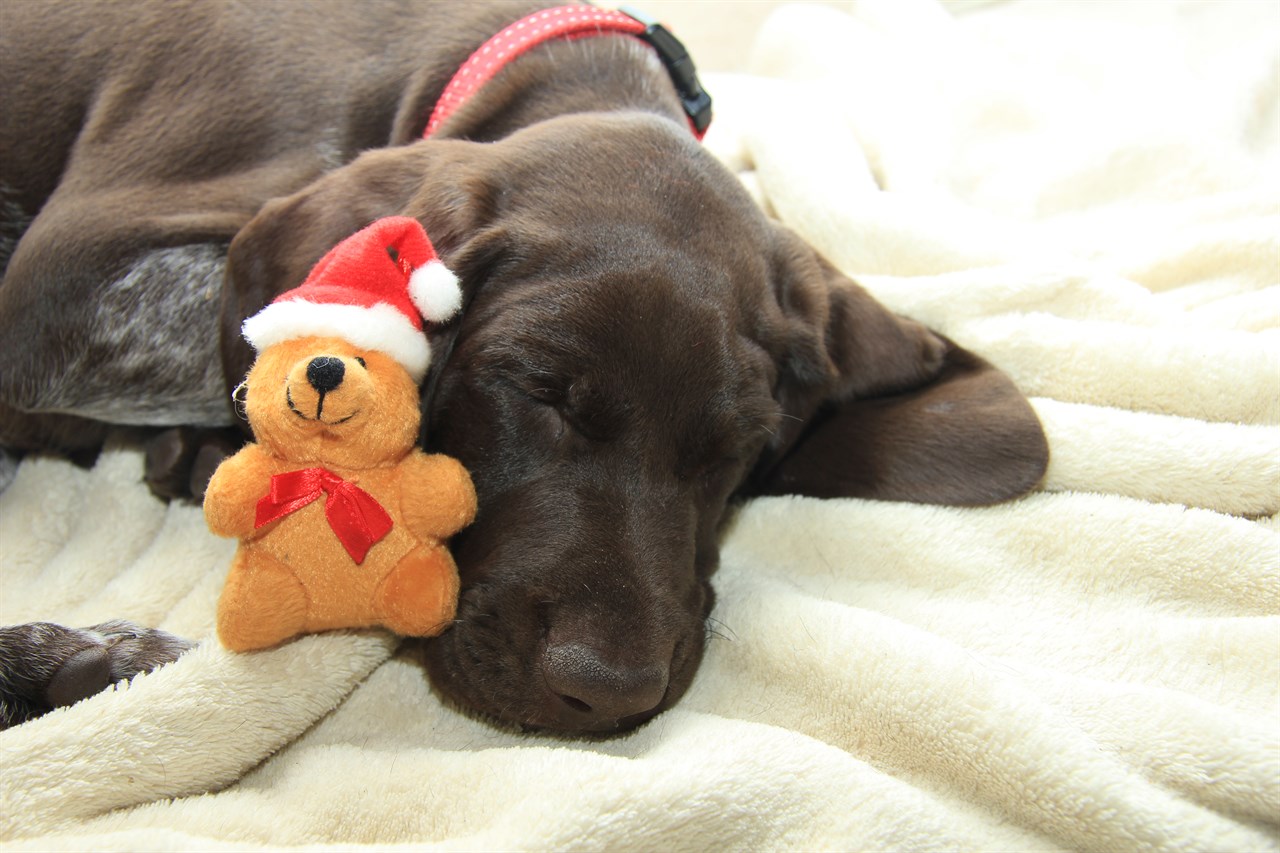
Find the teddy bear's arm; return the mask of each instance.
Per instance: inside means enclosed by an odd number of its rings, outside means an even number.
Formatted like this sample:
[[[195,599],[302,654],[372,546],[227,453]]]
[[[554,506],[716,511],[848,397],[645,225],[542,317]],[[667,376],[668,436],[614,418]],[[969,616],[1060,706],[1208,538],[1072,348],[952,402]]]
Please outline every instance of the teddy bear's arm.
[[[211,531],[220,536],[247,539],[255,534],[256,504],[269,490],[272,471],[271,457],[256,444],[249,444],[221,463],[210,480],[206,493],[203,506],[207,523]]]
[[[474,518],[477,506],[476,494],[471,478],[461,463],[451,457],[437,454],[429,455],[419,451],[412,454],[401,464],[400,499],[404,522],[418,538],[433,538],[446,539],[470,523]]]

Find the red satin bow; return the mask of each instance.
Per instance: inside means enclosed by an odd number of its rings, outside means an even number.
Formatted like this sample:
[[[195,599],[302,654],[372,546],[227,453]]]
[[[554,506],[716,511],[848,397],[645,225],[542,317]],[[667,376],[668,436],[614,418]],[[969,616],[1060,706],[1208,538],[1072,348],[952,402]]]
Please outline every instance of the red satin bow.
[[[371,546],[389,533],[393,525],[392,519],[381,505],[370,494],[323,467],[314,467],[272,476],[269,493],[258,502],[256,509],[256,529],[277,520],[313,502],[323,493],[328,495],[325,506],[325,514],[330,526],[354,561],[361,564]]]

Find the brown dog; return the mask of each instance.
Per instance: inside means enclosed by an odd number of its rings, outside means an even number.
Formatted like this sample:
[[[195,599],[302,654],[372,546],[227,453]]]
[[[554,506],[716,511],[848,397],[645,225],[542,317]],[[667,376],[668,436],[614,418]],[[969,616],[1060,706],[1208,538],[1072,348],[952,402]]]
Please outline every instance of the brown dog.
[[[884,308],[753,205],[735,178],[695,142],[668,72],[647,45],[616,34],[544,44],[511,63],[428,141],[419,141],[428,113],[456,68],[486,39],[540,3],[279,3],[165,2],[146,5],[13,4],[0,31],[0,137],[5,277],[0,293],[0,442],[12,448],[93,446],[107,423],[158,426],[232,424],[227,394],[252,360],[239,324],[278,293],[297,284],[325,250],[377,217],[400,214],[418,218],[465,287],[463,319],[432,337],[436,358],[424,390],[430,448],[458,458],[473,472],[481,507],[477,522],[455,542],[464,589],[455,627],[427,645],[428,669],[438,689],[464,707],[520,724],[571,732],[631,727],[674,703],[688,686],[702,654],[719,528],[733,497],[782,492],[971,504],[998,501],[1031,489],[1046,467],[1047,447],[1034,413],[1008,380],[977,357]]]

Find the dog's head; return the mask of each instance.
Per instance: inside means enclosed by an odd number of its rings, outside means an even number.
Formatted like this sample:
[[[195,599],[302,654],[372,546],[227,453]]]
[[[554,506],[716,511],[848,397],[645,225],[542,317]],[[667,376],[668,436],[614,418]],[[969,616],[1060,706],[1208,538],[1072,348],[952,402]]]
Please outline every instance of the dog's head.
[[[988,503],[1021,494],[1038,482],[1047,461],[1047,447],[1034,413],[1006,376],[918,324],[891,314],[753,204],[732,175],[670,122],[641,115],[583,115],[551,120],[490,145],[438,140],[368,154],[297,195],[270,204],[232,245],[224,341],[231,377],[248,363],[237,336],[240,320],[299,279],[329,246],[381,215],[406,214],[422,220],[445,261],[461,276],[466,297],[462,319],[432,342],[437,356],[425,393],[431,447],[459,458],[472,471],[481,502],[478,519],[454,544],[464,586],[457,625],[427,648],[433,683],[458,704],[521,725],[565,731],[619,730],[639,723],[674,703],[689,686],[702,655],[719,530],[734,495],[776,493],[871,497],[957,504]]]

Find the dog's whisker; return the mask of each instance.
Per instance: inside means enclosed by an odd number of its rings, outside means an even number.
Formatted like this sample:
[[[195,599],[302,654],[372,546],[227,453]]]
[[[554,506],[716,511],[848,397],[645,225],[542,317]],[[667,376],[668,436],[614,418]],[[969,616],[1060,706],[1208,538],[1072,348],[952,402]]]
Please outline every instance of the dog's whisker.
[[[713,617],[708,617],[706,621],[706,632],[708,639],[714,638],[732,641],[737,639],[736,633],[724,622]]]

